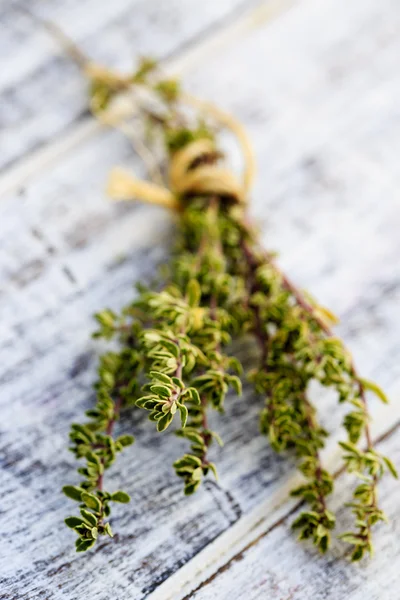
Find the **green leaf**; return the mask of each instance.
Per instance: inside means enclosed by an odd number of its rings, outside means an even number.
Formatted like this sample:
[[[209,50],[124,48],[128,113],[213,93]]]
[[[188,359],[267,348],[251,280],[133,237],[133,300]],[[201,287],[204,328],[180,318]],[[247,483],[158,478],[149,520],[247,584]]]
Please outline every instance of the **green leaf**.
[[[115,384],[115,378],[113,374],[108,371],[103,371],[101,375],[102,384],[103,382],[107,387],[108,388],[113,388]]]
[[[201,401],[199,393],[197,389],[193,387],[189,387],[188,390],[191,396],[192,401],[196,404],[200,405],[201,403]]]
[[[292,522],[291,526],[293,530],[294,529],[300,528],[307,524],[308,524],[308,518],[302,513]]]
[[[174,462],[173,465],[176,468],[182,467],[188,465],[193,465],[194,467],[201,466],[202,462],[200,458],[196,456],[188,454],[185,454],[184,456]]]
[[[148,342],[156,342],[154,343],[160,342],[161,338],[162,339],[160,334],[158,332],[149,330],[151,331],[146,331],[143,336],[147,343]]]
[[[231,385],[236,393],[236,394],[240,396],[242,393],[242,384],[240,378],[236,376],[230,376],[229,381]]]
[[[82,552],[86,551],[92,547],[95,543],[96,539],[78,539],[76,542],[76,551],[78,552]]]
[[[324,554],[325,554],[329,547],[330,543],[330,535],[328,532],[320,538],[318,543],[318,547],[321,553]]]
[[[184,488],[184,494],[186,495],[190,495],[194,493],[196,491],[200,484],[200,480],[195,480],[197,481],[192,481],[186,484]]]
[[[214,431],[208,430],[208,433],[213,437],[211,438],[215,439],[219,446],[222,447],[224,446],[224,443],[222,439],[218,433]]]
[[[92,513],[84,509],[81,509],[80,512],[83,518],[92,526],[96,526],[97,524],[97,520],[96,516]]]
[[[356,546],[351,556],[351,560],[352,562],[356,562],[362,559],[364,552],[364,547],[362,546]]]
[[[161,417],[158,421],[157,424],[157,431],[161,432],[165,430],[169,425],[173,419],[173,415],[169,412]]]
[[[185,387],[183,382],[182,379],[179,378],[174,376],[174,377],[171,378],[173,383],[179,388],[182,389]]]
[[[150,371],[149,375],[152,379],[156,379],[162,383],[170,385],[172,384],[172,378],[167,375],[163,373],[156,371]]]
[[[197,480],[201,480],[203,473],[202,468],[200,467],[198,467],[193,471],[192,476],[192,480],[197,481]]]
[[[382,459],[390,472],[393,476],[393,477],[397,479],[398,478],[398,474],[396,469],[393,463],[388,457],[382,456]]]
[[[359,456],[361,455],[361,451],[353,444],[349,442],[345,442],[342,441],[338,442],[339,446],[340,446],[345,450],[357,456]]]
[[[111,495],[111,500],[115,502],[124,503],[129,503],[131,499],[129,495],[125,492],[120,490]]]
[[[187,427],[181,431],[181,436],[197,444],[204,444],[204,439],[200,431],[194,428],[190,427]]]
[[[178,409],[180,413],[181,423],[181,427],[184,428],[185,428],[187,422],[188,414],[188,410],[186,406],[180,403],[178,405]]]
[[[162,398],[169,398],[171,394],[171,389],[165,386],[161,385],[152,385],[150,389],[155,394]]]
[[[179,356],[179,350],[178,346],[174,343],[168,340],[162,340],[161,345],[172,354],[176,360]]]
[[[199,283],[196,279],[192,279],[188,284],[186,290],[186,294],[188,303],[190,307],[196,307],[199,305],[201,296],[201,289]]]
[[[360,379],[360,382],[364,389],[368,390],[374,393],[382,402],[387,404],[389,402],[387,397],[386,395],[380,387],[375,383],[371,381],[364,379]]]
[[[81,501],[81,496],[85,491],[84,489],[77,486],[75,486],[67,485],[62,488],[63,493],[68,497],[79,502]]]
[[[101,464],[100,458],[93,452],[88,452],[86,455],[86,457],[87,461],[97,466]]]
[[[360,539],[357,535],[352,532],[346,532],[338,536],[339,538],[340,539],[347,543],[358,546],[360,543]]]
[[[113,533],[111,527],[109,523],[106,523],[104,527],[104,530],[106,534],[110,537],[113,537]]]
[[[169,103],[173,102],[177,99],[180,91],[179,81],[172,79],[167,79],[159,81],[155,84],[154,88],[156,92],[160,95],[164,102]]]
[[[119,443],[122,447],[126,447],[132,445],[134,442],[134,436],[127,434],[117,437],[116,442]]]
[[[100,512],[102,507],[102,504],[99,498],[98,498],[93,494],[85,492],[81,494],[81,498],[82,502],[88,507],[96,511],[96,512]]]
[[[217,471],[216,466],[213,462],[209,462],[207,465],[209,469],[213,472],[214,475],[216,480],[218,480],[218,475]]]
[[[64,520],[65,523],[68,527],[73,529],[83,523],[83,519],[78,517],[72,516],[68,517]]]
[[[143,396],[136,400],[135,405],[140,408],[144,408],[147,402],[156,401],[158,402],[158,398],[152,395],[145,395],[147,396]]]

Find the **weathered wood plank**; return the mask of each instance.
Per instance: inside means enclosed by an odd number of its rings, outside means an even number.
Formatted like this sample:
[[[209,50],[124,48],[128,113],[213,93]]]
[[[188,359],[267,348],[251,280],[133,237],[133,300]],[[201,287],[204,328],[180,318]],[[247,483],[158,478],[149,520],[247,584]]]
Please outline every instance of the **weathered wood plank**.
[[[173,473],[167,467],[183,448],[182,442],[167,436],[153,437],[151,424],[136,412],[120,426],[137,434],[137,444],[122,457],[110,477],[110,486],[118,488],[122,473],[134,503],[116,513],[114,522],[119,538],[81,559],[74,554],[70,534],[59,525],[70,507],[57,490],[73,477],[73,462],[65,448],[68,426],[91,402],[90,384],[94,378],[96,346],[90,341],[91,313],[107,304],[118,308],[130,298],[132,282],[149,274],[157,262],[163,261],[172,226],[164,213],[143,208],[111,205],[102,197],[103,175],[114,162],[130,164],[139,171],[128,144],[117,134],[104,130],[55,162],[50,172],[31,177],[22,195],[11,194],[1,201],[0,311],[3,316],[0,355],[2,396],[1,454],[6,468],[0,476],[3,499],[5,542],[0,551],[2,591],[9,598],[103,598],[127,596],[141,599],[243,515],[247,515],[267,497],[276,497],[289,474],[290,465],[274,456],[257,433],[258,400],[246,394],[243,400],[229,400],[227,418],[215,421],[227,445],[215,454],[220,472],[220,488],[210,483],[193,498],[184,499]],[[199,67],[191,80],[192,87],[232,108],[250,128],[261,166],[253,212],[270,220],[264,227],[266,243],[282,251],[282,263],[296,279],[337,310],[343,320],[341,331],[349,342],[365,375],[376,378],[391,393],[399,382],[399,282],[392,276],[399,249],[398,232],[399,219],[394,162],[384,167],[378,156],[386,156],[380,125],[391,119],[395,128],[397,107],[386,100],[385,92],[398,90],[398,73],[390,57],[398,51],[399,40],[392,35],[382,53],[378,51],[390,23],[398,24],[400,13],[394,2],[354,2],[350,15],[346,3],[308,1],[286,13],[267,28],[259,20]],[[366,50],[360,61],[347,67],[339,81],[326,79],[327,66],[344,43],[351,55],[360,39]],[[340,419],[333,397],[319,399],[329,429],[335,429]],[[378,111],[373,99],[378,81],[383,97]],[[392,149],[398,141],[395,134],[389,138]],[[345,113],[346,97],[352,108]]]
[[[303,600],[308,597],[317,600],[358,600],[367,599],[391,600],[397,597],[400,581],[398,558],[400,549],[398,530],[400,519],[400,512],[398,500],[398,483],[388,477],[382,481],[381,501],[390,521],[389,527],[383,524],[376,528],[375,543],[376,556],[360,565],[349,564],[346,554],[348,548],[336,540],[329,556],[322,557],[313,549],[298,544],[290,528],[288,519],[259,539],[245,551],[239,553],[223,566],[218,573],[196,591],[186,597],[195,600],[205,600],[214,597],[223,600],[245,597],[251,600],[270,598],[281,598],[287,600]],[[352,527],[352,519],[349,510],[343,509],[343,502],[350,501],[351,495],[347,480],[338,481],[336,498],[332,508],[337,510],[341,533]],[[386,442],[379,445],[379,450],[394,457],[395,461],[400,464],[400,435],[393,435]]]
[[[254,0],[224,0],[204,2],[200,11],[195,0],[177,0],[163,4],[155,0],[118,0],[111,2],[56,2],[46,7],[38,0],[18,3],[5,3],[0,12],[0,50],[7,59],[0,75],[0,120],[1,140],[0,173],[28,153],[39,148],[87,117],[87,86],[79,71],[48,32],[24,10],[57,23],[92,58],[123,70],[132,69],[133,57],[150,54],[159,59],[170,56],[206,35],[209,29],[237,16],[254,4]]]
[[[210,594],[213,587],[213,581],[218,579],[220,575],[231,568],[235,562],[242,559],[249,549],[255,546],[272,531],[279,527],[285,522],[287,527],[299,513],[299,501],[294,498],[289,498],[289,491],[302,482],[301,476],[290,474],[282,476],[281,485],[276,493],[269,494],[267,498],[247,513],[163,583],[149,596],[147,600],[185,600],[201,590]],[[379,444],[385,439],[395,434],[400,426],[400,412],[399,405],[394,405],[391,411],[392,420],[395,424],[388,431],[387,426],[387,417],[383,411],[374,415],[374,420],[372,428],[374,440]],[[329,451],[324,453],[324,461],[326,468],[334,472],[340,463],[340,448],[331,446]],[[343,483],[336,484],[336,492],[342,500],[345,494],[351,499],[351,484],[347,477],[348,487],[343,493]],[[338,530],[342,531],[347,522],[342,509],[338,516]],[[335,511],[338,506],[337,502],[330,507]],[[337,547],[337,542],[334,546],[334,552]],[[291,535],[295,540],[295,533]]]

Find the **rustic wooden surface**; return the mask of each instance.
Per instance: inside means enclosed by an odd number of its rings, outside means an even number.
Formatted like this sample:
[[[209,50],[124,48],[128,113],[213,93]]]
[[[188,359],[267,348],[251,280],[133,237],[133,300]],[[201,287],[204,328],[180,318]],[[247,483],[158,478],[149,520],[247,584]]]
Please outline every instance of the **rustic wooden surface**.
[[[280,262],[292,277],[340,315],[339,333],[345,337],[363,374],[378,381],[393,399],[390,408],[371,403],[379,446],[400,462],[400,446],[396,428],[400,415],[400,279],[398,267],[400,253],[399,158],[400,144],[400,5],[398,0],[343,0],[195,1],[118,0],[108,3],[93,0],[45,3],[35,0],[3,3],[0,9],[0,45],[4,62],[0,75],[0,309],[1,495],[0,598],[38,600],[175,599],[276,598],[280,600],[381,598],[397,599],[400,581],[398,484],[388,478],[383,482],[382,501],[391,525],[376,528],[377,557],[357,567],[347,564],[340,544],[325,558],[296,542],[289,528],[295,505],[287,493],[298,479],[291,463],[273,453],[258,432],[259,399],[246,390],[244,396],[227,402],[227,418],[213,418],[226,444],[223,450],[214,450],[220,474],[219,484],[208,482],[193,498],[185,499],[170,466],[185,444],[166,435],[155,438],[145,415],[135,412],[119,425],[122,431],[133,431],[137,439],[109,475],[110,488],[119,488],[122,474],[133,502],[114,511],[113,528],[121,533],[84,556],[73,553],[73,535],[61,522],[73,507],[59,492],[64,483],[77,481],[74,460],[66,448],[69,424],[91,405],[98,346],[91,341],[92,313],[107,305],[118,309],[132,296],[132,283],[147,276],[166,258],[173,225],[162,210],[108,203],[103,192],[105,173],[116,163],[143,172],[129,144],[117,133],[101,129],[87,114],[84,82],[75,67],[23,8],[59,23],[92,57],[126,68],[137,54],[149,52],[165,60],[166,69],[183,73],[188,88],[234,112],[249,128],[260,168],[253,196],[253,213],[261,222],[265,244],[280,251]],[[324,456],[333,467],[338,465],[335,447],[341,415],[330,395],[316,399],[333,438]],[[339,507],[351,497],[351,485],[341,478],[331,507]],[[339,509],[338,531],[345,530],[350,515]]]

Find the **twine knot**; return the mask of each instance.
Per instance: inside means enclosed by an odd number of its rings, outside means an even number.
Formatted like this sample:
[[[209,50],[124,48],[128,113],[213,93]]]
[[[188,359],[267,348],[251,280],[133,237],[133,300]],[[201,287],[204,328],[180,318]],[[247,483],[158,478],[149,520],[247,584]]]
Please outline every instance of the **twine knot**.
[[[216,196],[225,198],[235,203],[245,204],[246,200],[246,194],[243,186],[232,171],[217,164],[221,156],[218,152],[214,143],[208,139],[200,139],[189,143],[172,155],[168,175],[168,188],[136,178],[124,169],[117,167],[112,170],[109,177],[107,188],[107,193],[111,198],[127,200],[134,199],[156,204],[178,211],[182,205],[182,201],[192,196]]]

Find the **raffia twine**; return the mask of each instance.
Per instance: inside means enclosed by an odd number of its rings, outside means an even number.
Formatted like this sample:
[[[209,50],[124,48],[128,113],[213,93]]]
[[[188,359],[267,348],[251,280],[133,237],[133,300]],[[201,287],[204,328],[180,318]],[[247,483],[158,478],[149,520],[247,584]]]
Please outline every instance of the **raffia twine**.
[[[186,196],[195,195],[215,195],[229,198],[242,205],[246,204],[249,190],[255,173],[255,164],[253,152],[247,133],[239,121],[210,102],[202,100],[186,92],[181,93],[181,100],[202,112],[211,116],[218,122],[232,131],[241,146],[244,162],[244,168],[242,181],[229,169],[215,164],[202,164],[201,159],[211,155],[215,156],[217,150],[212,140],[202,139],[190,143],[171,157],[168,176],[168,187],[161,184],[163,180],[161,172],[150,151],[127,121],[138,110],[134,98],[128,96],[132,86],[131,78],[122,75],[89,60],[64,32],[53,23],[44,20],[42,23],[61,44],[74,61],[79,65],[89,80],[103,82],[122,94],[128,93],[127,99],[130,103],[112,104],[110,109],[103,111],[92,100],[91,107],[92,113],[103,124],[119,129],[130,138],[136,150],[146,164],[155,183],[139,179],[120,167],[116,167],[111,171],[107,186],[108,195],[113,199],[128,200],[135,199],[177,210],[182,206],[181,199]]]

